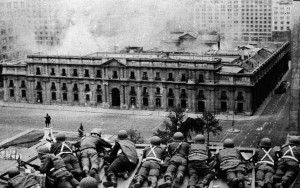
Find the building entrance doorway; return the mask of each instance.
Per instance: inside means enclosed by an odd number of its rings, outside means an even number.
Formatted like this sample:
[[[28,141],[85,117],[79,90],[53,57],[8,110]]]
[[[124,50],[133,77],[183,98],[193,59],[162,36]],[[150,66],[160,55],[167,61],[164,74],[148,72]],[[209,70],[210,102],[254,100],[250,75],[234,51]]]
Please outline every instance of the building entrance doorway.
[[[43,99],[42,101],[42,92],[37,92],[37,101],[38,103],[42,103]]]
[[[120,93],[119,89],[115,88],[113,89],[112,90],[112,106],[120,106]]]

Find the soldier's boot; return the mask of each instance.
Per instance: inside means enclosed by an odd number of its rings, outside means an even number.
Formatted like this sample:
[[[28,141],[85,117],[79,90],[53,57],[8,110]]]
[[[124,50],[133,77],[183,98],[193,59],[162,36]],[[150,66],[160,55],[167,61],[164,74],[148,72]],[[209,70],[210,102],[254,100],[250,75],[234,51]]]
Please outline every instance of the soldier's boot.
[[[176,179],[175,177],[173,188],[179,188],[180,184],[183,180],[183,176],[184,175],[181,174],[177,175]]]
[[[168,176],[164,178],[166,179],[165,180],[162,184],[158,185],[158,188],[170,188],[172,183],[172,178]]]
[[[143,177],[141,176],[137,176],[136,180],[136,184],[135,182],[133,186],[135,188],[140,188],[143,181]]]
[[[151,183],[149,188],[156,188],[157,184],[157,177],[155,176],[150,176],[149,178],[148,176],[148,181]]]
[[[96,169],[92,168],[94,169],[91,169],[89,173],[91,177],[95,178],[99,184],[100,182],[101,184],[101,181]]]
[[[90,176],[89,171],[90,170],[85,170],[83,171],[84,175],[84,176],[89,177]]]
[[[127,171],[123,172],[118,173],[118,176],[124,179],[125,180],[127,180],[129,177],[129,172]]]
[[[117,187],[117,180],[115,175],[113,173],[112,175],[110,175],[109,179],[111,180],[109,181],[105,182],[102,184],[106,187]]]
[[[282,183],[276,183],[275,186],[275,188],[283,188]]]
[[[206,179],[204,179],[196,185],[196,188],[203,188],[208,186],[209,185],[209,181]]]

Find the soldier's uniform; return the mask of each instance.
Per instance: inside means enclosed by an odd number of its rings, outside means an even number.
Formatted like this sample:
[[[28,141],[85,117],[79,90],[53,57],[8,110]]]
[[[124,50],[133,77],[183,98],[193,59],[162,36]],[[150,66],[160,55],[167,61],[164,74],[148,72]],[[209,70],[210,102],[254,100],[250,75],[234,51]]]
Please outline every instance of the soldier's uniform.
[[[189,145],[188,143],[183,141],[184,139],[183,134],[180,132],[176,132],[173,137],[174,141],[167,146],[168,153],[171,157],[170,161],[165,174],[164,176],[165,182],[160,185],[159,184],[159,188],[171,187],[171,183],[172,183],[174,177],[175,177],[175,181],[173,186],[174,188],[179,187],[180,183],[182,183],[185,172],[187,165],[187,158],[189,150]]]
[[[57,188],[70,188],[74,187],[76,188],[79,184],[79,183],[68,170],[67,170],[63,160],[59,157],[56,156],[52,154],[46,153],[49,152],[48,148],[45,146],[40,146],[42,147],[38,148],[38,153],[41,160],[40,172],[42,173],[46,173],[46,187]]]
[[[90,175],[96,178],[99,175],[97,175],[99,167],[100,162],[98,158],[98,151],[102,149],[104,148],[102,147],[110,148],[112,147],[110,143],[107,142],[101,138],[101,130],[99,129],[94,129],[91,131],[91,135],[86,137],[82,139],[80,143],[81,159],[81,163],[83,170],[86,175]]]
[[[20,174],[19,169],[15,167],[14,167],[8,171],[9,179],[7,185],[3,187],[6,188],[38,188],[39,186],[39,185],[36,178],[38,178],[37,177],[31,174]]]
[[[299,138],[293,135],[290,139],[288,144],[282,146],[280,151],[280,155],[281,157],[278,162],[277,166],[276,173],[273,177],[274,183],[275,183],[275,187],[288,187],[296,177],[299,172],[300,151],[300,145],[299,147],[300,142]]]
[[[52,144],[50,149],[50,153],[54,153],[53,154],[62,158],[65,164],[67,169],[73,174],[76,179],[80,181],[82,178],[82,171],[80,167],[80,164],[78,159],[73,153],[72,147],[73,147],[71,143],[67,142],[65,142],[65,136],[64,134],[60,134],[56,136],[56,138],[57,142]]]
[[[165,155],[165,148],[160,146],[161,142],[160,138],[154,135],[151,139],[151,146],[148,146],[144,149],[143,154],[143,162],[141,167],[138,173],[138,175],[136,179],[136,183],[134,185],[135,188],[140,188],[140,186],[146,179],[151,183],[150,188],[155,188],[157,184],[158,178],[160,174],[161,163],[163,158]]]
[[[255,163],[256,175],[256,181],[259,183],[255,186],[259,188],[266,186],[269,188],[273,187],[272,186],[271,182],[271,178],[275,172],[275,162],[277,161],[276,152],[272,147],[271,149],[271,140],[268,138],[263,138],[260,142],[259,144],[260,148],[256,150],[254,155],[253,158],[253,162]]]
[[[108,181],[102,184],[106,187],[112,187],[110,186],[116,187],[117,185],[117,181],[116,177],[118,173],[128,171],[130,171],[134,169],[138,163],[138,157],[135,145],[131,141],[127,139],[127,133],[125,130],[121,130],[118,134],[119,141],[118,139],[111,151],[110,155],[110,159],[112,162],[108,168],[107,171],[107,179]]]
[[[189,181],[189,188],[195,188],[197,184],[197,187],[201,187],[208,186],[210,181],[214,178],[214,173],[208,165],[208,161],[211,155],[207,147],[204,143],[205,143],[205,139],[203,135],[197,135],[195,138],[195,143],[190,144],[188,159],[189,160],[188,164],[189,176],[190,176]],[[201,181],[199,181],[199,175],[205,178]]]
[[[232,188],[237,187],[242,188],[240,187],[244,187],[244,176],[246,171],[246,167],[242,162],[242,157],[239,150],[235,148],[234,149],[234,144],[232,139],[226,139],[223,145],[224,149],[221,150],[217,155],[217,159],[219,166],[220,170],[226,175],[226,181],[228,185]]]

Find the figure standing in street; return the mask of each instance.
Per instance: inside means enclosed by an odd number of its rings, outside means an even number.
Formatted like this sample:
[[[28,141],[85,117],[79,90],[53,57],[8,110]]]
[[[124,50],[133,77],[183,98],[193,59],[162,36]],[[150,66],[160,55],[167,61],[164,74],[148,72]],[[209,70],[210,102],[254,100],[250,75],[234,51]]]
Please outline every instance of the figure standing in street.
[[[48,112],[44,118],[45,118],[45,123],[46,127],[50,127],[49,126],[51,122],[51,118],[48,114]]]

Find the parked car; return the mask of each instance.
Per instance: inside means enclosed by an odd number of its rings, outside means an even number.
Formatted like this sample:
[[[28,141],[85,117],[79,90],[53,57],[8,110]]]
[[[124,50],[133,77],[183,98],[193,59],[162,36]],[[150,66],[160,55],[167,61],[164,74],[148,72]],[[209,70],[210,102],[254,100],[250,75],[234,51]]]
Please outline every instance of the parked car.
[[[285,92],[286,92],[286,90],[288,86],[288,82],[286,81],[282,81],[280,85],[275,89],[275,94],[281,94]]]

